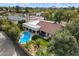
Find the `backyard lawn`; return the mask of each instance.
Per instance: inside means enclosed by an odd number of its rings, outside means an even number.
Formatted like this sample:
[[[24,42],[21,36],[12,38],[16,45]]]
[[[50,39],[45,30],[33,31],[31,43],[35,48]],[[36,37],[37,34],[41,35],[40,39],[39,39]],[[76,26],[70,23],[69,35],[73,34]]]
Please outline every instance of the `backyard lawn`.
[[[46,47],[48,43],[48,41],[47,41],[43,38],[40,37],[36,35],[32,37],[31,41],[25,44],[24,46],[32,55],[36,55],[36,54],[40,48],[46,48]]]

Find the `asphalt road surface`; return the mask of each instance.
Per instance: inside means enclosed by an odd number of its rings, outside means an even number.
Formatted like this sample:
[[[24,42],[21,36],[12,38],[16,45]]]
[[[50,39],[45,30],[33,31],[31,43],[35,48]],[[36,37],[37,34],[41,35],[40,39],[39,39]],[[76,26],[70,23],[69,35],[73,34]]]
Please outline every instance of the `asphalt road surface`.
[[[13,43],[17,54],[17,56],[27,56],[29,55],[25,53],[24,50],[23,50],[18,46],[19,45],[14,42]]]
[[[17,44],[10,39],[5,33],[0,31],[0,56],[29,56],[17,45],[19,44]]]

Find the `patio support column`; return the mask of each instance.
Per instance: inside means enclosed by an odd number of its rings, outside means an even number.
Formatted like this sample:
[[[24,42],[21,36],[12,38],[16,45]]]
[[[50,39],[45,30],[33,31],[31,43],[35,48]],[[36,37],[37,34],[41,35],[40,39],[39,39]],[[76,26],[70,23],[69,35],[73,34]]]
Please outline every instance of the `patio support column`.
[[[23,29],[26,31],[26,28]]]
[[[24,27],[23,28],[26,32],[26,28]]]
[[[46,33],[46,37],[48,37],[48,33]]]
[[[32,32],[33,34],[33,29]]]
[[[37,31],[35,31],[35,34],[37,34]]]

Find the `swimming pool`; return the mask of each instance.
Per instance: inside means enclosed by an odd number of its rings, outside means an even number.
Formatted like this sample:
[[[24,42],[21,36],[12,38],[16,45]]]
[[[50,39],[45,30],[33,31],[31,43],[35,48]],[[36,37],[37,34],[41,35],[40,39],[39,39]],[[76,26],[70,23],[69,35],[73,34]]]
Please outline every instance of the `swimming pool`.
[[[30,40],[30,33],[28,32],[24,32],[26,31],[22,32],[22,35],[21,35],[19,40],[20,44],[24,44]]]

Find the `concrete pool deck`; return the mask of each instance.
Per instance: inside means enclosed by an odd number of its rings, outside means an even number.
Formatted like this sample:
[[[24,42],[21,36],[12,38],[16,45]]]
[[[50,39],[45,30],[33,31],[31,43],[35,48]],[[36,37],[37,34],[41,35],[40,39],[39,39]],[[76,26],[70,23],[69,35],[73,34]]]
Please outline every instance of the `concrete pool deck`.
[[[26,56],[25,52],[16,44],[11,41],[11,39],[9,39],[9,38],[4,32],[0,31],[0,56]]]

